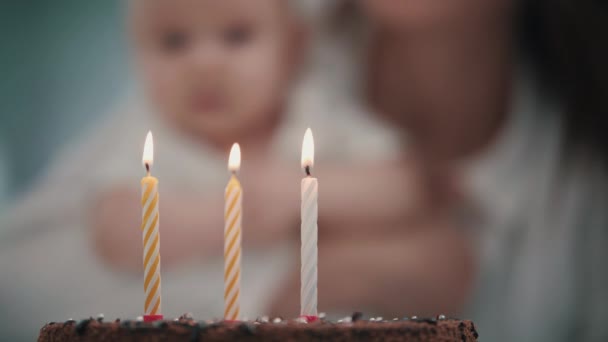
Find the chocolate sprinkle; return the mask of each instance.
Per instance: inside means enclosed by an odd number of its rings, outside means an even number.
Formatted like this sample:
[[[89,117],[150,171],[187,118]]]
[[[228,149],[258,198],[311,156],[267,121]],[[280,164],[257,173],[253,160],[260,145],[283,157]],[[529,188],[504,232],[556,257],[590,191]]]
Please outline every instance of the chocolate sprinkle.
[[[84,320],[83,320],[78,323],[75,328],[76,333],[79,335],[83,335],[85,332],[88,326],[93,320],[92,318]]]
[[[425,318],[427,319],[423,319],[420,321],[428,323],[432,325],[436,325],[437,324],[437,320],[433,318]]]
[[[351,317],[352,322],[355,322],[361,320],[363,317],[363,313],[361,312],[354,312]]]
[[[200,333],[200,327],[199,325],[195,325],[192,330],[192,332],[190,340],[192,342],[198,342]]]
[[[248,323],[241,323],[239,326],[240,331],[245,333],[247,335],[253,336],[255,332],[256,328],[255,325]]]
[[[477,331],[476,330],[475,324],[472,321],[471,324],[471,332],[472,332],[474,337],[477,338],[479,337],[479,335]]]
[[[151,325],[156,328],[164,329],[168,327],[168,323],[165,321],[156,321]]]
[[[186,313],[182,315],[179,318],[179,320],[193,320],[193,316],[192,313]]]

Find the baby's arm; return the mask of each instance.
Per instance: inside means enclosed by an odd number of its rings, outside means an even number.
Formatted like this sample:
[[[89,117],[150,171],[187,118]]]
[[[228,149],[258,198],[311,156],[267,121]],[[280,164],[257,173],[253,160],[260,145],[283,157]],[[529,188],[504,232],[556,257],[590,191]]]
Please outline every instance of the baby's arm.
[[[161,244],[161,255],[163,267],[169,267],[174,264],[189,258],[210,255],[220,255],[223,247],[223,197],[215,199],[183,194],[178,195],[164,191],[161,195],[159,202],[159,212]],[[140,192],[136,189],[127,186],[112,188],[98,196],[97,202],[94,206],[95,211],[91,212],[90,219],[93,230],[94,244],[99,255],[113,267],[125,270],[140,270],[142,261],[142,234],[140,229],[141,215]]]
[[[181,193],[172,193],[166,190],[161,193],[159,202],[160,238],[162,264],[165,268],[192,258],[202,258],[222,255],[224,243],[224,200],[223,193],[212,195],[197,195]],[[113,267],[126,270],[140,270],[142,261],[142,245],[140,192],[136,189],[125,187],[117,187],[101,194],[94,206],[95,210],[90,217],[94,233],[94,244],[99,255]],[[251,177],[243,180],[243,243],[245,248],[271,245],[286,238],[287,234],[294,232],[297,224],[299,194],[281,186],[282,182],[266,187],[278,175],[266,173],[258,175],[249,173]],[[297,189],[297,183],[293,183],[293,189]]]

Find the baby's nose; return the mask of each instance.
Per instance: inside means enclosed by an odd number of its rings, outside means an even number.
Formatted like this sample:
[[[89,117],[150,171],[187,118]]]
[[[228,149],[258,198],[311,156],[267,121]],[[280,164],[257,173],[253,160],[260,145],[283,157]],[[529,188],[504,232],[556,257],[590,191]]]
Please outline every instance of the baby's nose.
[[[213,44],[200,44],[194,48],[191,57],[191,65],[198,71],[208,72],[212,72],[221,70],[224,64],[225,58],[223,55],[222,49],[218,46],[214,46]]]

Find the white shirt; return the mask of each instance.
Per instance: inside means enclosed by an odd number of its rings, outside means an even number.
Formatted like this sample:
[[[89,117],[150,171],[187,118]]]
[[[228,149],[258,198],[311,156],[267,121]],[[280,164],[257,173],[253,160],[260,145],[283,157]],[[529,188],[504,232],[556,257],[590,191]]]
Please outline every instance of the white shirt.
[[[469,314],[476,324],[484,341],[608,341],[608,326],[603,321],[608,315],[608,270],[606,266],[608,239],[608,186],[606,169],[589,155],[580,153],[564,154],[564,131],[558,106],[541,93],[540,86],[529,77],[524,76],[518,82],[510,119],[498,140],[481,158],[468,165],[468,183],[471,194],[482,214],[473,231],[478,248],[479,275]]]

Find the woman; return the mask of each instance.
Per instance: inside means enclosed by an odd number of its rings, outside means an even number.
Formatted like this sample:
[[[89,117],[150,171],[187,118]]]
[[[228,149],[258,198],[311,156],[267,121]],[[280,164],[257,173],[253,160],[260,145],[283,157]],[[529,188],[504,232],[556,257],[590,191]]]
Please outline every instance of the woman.
[[[607,10],[600,2],[487,0],[417,1],[366,0],[361,2],[360,15],[351,3],[340,10],[340,28],[347,27],[348,18],[360,16],[368,23],[365,85],[367,98],[380,115],[401,126],[408,136],[410,149],[425,158],[430,171],[450,174],[468,201],[458,202],[476,211],[459,222],[469,228],[470,240],[476,252],[477,275],[465,313],[479,325],[481,337],[491,341],[592,341],[608,339],[608,328],[603,322],[608,315],[608,272],[601,262],[607,258],[608,220],[604,207],[607,203],[608,181],[605,171],[608,143],[604,134],[608,123],[602,116],[608,94],[608,49],[605,41]],[[319,291],[329,297],[355,302],[360,296],[373,297],[369,302],[388,303],[409,314],[413,297],[426,296],[422,301],[433,301],[429,287],[441,293],[445,286],[430,281],[414,269],[401,266],[401,261],[412,258],[411,244],[422,250],[437,247],[442,236],[425,235],[425,241],[410,235],[395,243],[395,237],[389,237],[375,253],[386,257],[379,262],[389,265],[371,272],[375,291],[368,293],[344,290],[341,285],[328,285]],[[338,265],[324,275],[331,279],[351,282],[362,274],[351,276]],[[426,274],[448,274],[435,262],[420,258],[420,268],[427,268]],[[347,260],[363,253],[352,240],[351,247],[335,252]],[[457,291],[443,301],[458,306],[457,295],[465,296],[467,291]],[[425,283],[427,287],[425,293],[407,290]],[[455,278],[455,286],[462,289],[463,279]]]

